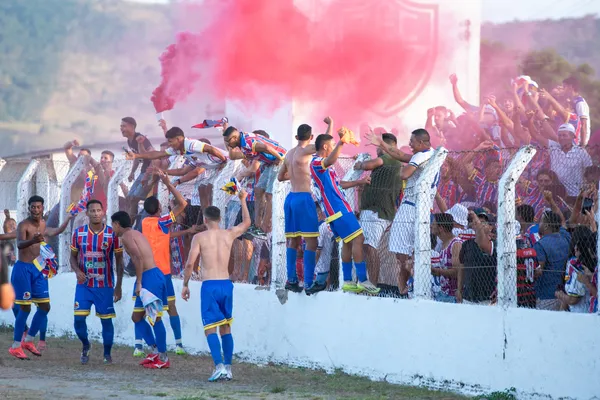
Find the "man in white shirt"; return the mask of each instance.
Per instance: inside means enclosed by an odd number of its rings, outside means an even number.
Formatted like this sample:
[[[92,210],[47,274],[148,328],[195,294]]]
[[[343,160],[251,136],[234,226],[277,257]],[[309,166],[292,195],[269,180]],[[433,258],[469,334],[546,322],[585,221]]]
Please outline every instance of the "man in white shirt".
[[[591,130],[591,122],[589,106],[585,99],[580,95],[579,90],[580,85],[578,79],[572,76],[563,81],[564,92],[570,99],[574,109],[579,119],[580,133],[580,143],[582,147],[586,146],[590,138]]]
[[[414,223],[416,216],[416,203],[417,199],[416,184],[424,170],[424,167],[433,154],[429,133],[424,129],[416,129],[411,135],[409,146],[413,152],[412,156],[403,152],[395,147],[384,142],[381,138],[373,134],[368,135],[368,139],[392,157],[407,164],[400,172],[401,179],[406,181],[402,203],[398,209],[391,227],[389,246],[390,252],[395,253],[400,265],[400,271],[398,281],[400,296],[408,296],[407,282],[410,276],[410,267],[407,263],[413,254],[415,238]],[[439,171],[434,180],[431,190],[431,200],[434,198],[439,180]]]

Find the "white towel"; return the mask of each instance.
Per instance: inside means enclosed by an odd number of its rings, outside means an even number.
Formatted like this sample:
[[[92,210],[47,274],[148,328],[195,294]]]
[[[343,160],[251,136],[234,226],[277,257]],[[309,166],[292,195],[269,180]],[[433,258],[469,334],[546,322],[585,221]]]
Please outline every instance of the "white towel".
[[[149,291],[143,288],[142,288],[140,292],[140,297],[143,305],[145,309],[146,315],[151,326],[153,326],[157,318],[159,313],[162,312],[163,308],[162,300],[160,299]]]

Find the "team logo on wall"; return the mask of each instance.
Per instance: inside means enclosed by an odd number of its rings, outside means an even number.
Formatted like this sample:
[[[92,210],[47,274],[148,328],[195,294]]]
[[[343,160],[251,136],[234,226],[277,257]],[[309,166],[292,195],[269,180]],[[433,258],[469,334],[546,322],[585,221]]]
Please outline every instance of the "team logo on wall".
[[[386,95],[379,104],[373,106],[371,111],[385,119],[396,115],[413,103],[416,98],[423,92],[432,76],[438,52],[439,10],[437,4],[426,4],[418,3],[408,0],[392,0],[372,2],[360,0],[345,0],[346,12],[332,23],[332,29],[338,29],[338,36],[342,36],[344,31],[343,25],[335,24],[366,24],[382,32],[392,32],[394,39],[390,39],[390,43],[399,42],[395,35],[402,40],[404,48],[397,50],[407,54],[401,58],[401,63],[380,66],[383,68],[396,68],[392,71],[387,71],[386,76],[390,76],[394,73],[398,76],[386,91]],[[399,54],[394,54],[396,60]],[[360,84],[359,81],[352,84]]]

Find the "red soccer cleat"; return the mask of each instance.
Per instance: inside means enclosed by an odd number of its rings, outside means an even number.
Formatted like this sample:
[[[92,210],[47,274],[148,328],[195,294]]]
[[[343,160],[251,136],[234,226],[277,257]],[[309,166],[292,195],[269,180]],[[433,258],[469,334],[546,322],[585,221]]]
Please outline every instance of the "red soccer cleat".
[[[24,350],[30,351],[29,352],[36,356],[40,356],[42,355],[40,351],[38,351],[38,350],[33,342],[23,342],[22,341],[21,346]]]
[[[145,363],[144,368],[153,369],[165,369],[170,367],[170,361],[167,359],[166,361],[162,361],[158,358],[155,362],[146,364]]]
[[[25,360],[29,360],[29,359],[22,349],[22,347],[14,348],[10,347],[12,348],[9,348],[9,354],[10,354],[18,359]]]
[[[147,364],[151,364],[158,360],[159,355],[158,353],[154,353],[149,355],[138,364],[144,366]]]

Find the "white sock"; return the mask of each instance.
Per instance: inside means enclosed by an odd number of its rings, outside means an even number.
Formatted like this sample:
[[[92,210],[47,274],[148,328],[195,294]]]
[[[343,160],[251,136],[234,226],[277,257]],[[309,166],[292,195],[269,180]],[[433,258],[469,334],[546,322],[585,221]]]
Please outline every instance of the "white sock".
[[[25,338],[25,342],[33,342],[34,338],[34,337],[28,334]]]
[[[13,350],[14,348],[18,348],[21,347],[21,342],[15,341],[14,341],[12,345]]]

